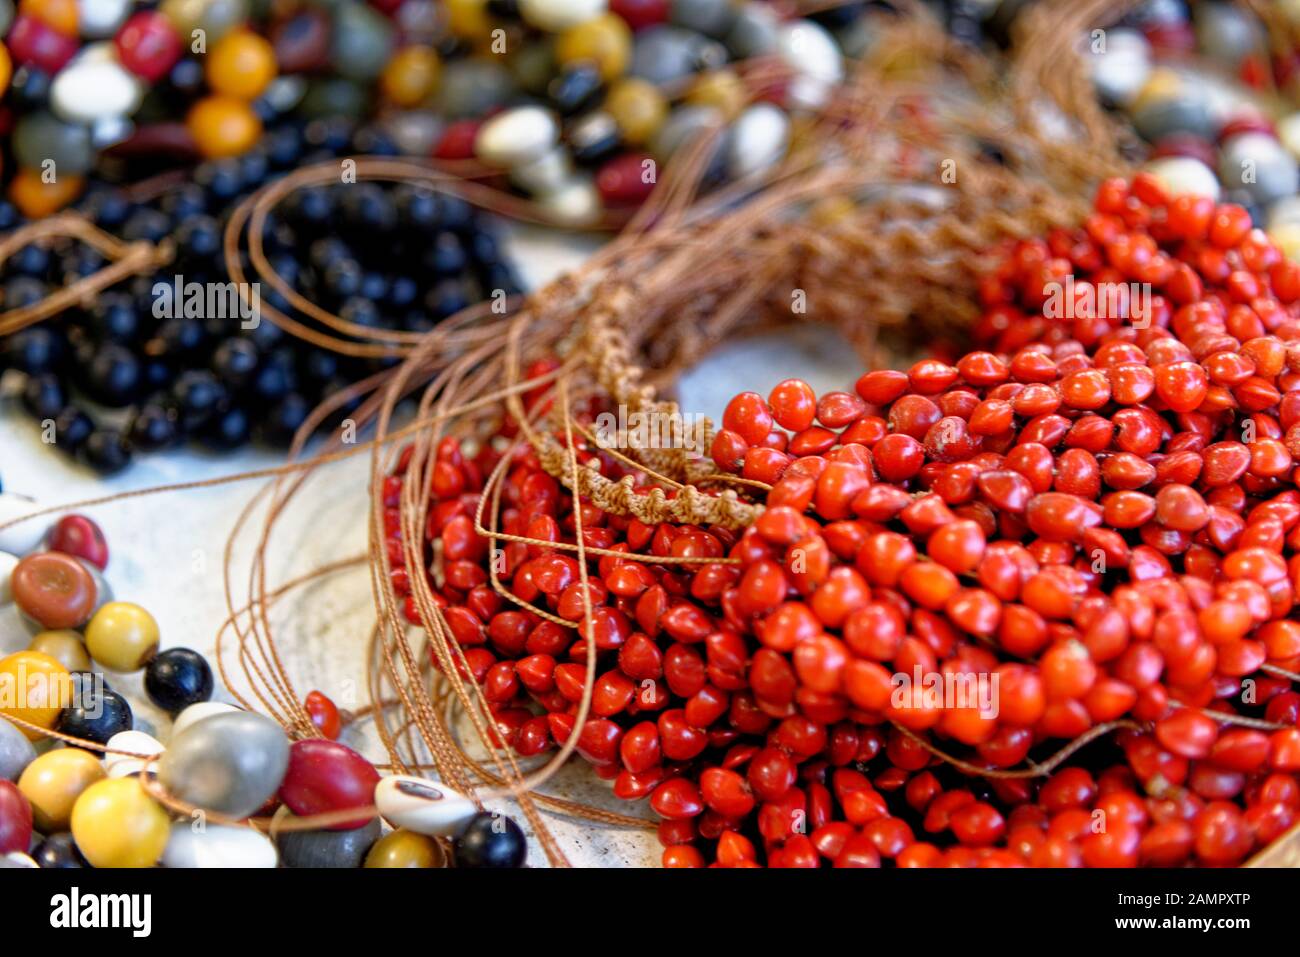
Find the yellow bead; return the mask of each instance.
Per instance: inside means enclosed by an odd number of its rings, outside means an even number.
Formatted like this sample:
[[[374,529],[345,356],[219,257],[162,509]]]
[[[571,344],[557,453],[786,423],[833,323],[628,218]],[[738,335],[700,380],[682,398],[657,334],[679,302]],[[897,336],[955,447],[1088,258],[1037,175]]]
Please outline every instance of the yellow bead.
[[[1137,112],[1153,101],[1176,99],[1184,87],[1184,80],[1176,71],[1162,66],[1151,71],[1133,103],[1128,108],[1130,113]]]
[[[107,775],[99,758],[91,752],[78,748],[66,747],[49,751],[33,760],[19,777],[18,788],[32,806],[33,821],[37,830],[48,834],[67,830],[75,802],[85,790]]]
[[[718,108],[726,118],[731,119],[739,114],[748,101],[748,93],[742,79],[732,70],[715,70],[700,75],[695,80],[686,96],[686,102],[692,105]]]
[[[42,631],[34,637],[28,649],[44,653],[57,660],[70,672],[91,670],[91,660],[80,634],[70,629]]]
[[[1293,260],[1300,260],[1300,222],[1295,223],[1281,223],[1268,229],[1266,234],[1279,248],[1286,257]]]
[[[366,856],[364,867],[369,868],[439,868],[445,866],[445,855],[440,845],[429,837],[404,829],[398,829],[386,835],[374,844]]]
[[[53,728],[61,710],[71,702],[72,692],[69,670],[56,659],[39,651],[26,650],[13,653],[0,660],[0,713],[47,729]],[[44,736],[39,733],[16,724],[29,740],[37,740]]]
[[[53,182],[44,182],[42,170],[25,168],[16,173],[9,186],[9,198],[29,220],[43,218],[65,207],[79,196],[84,185],[84,177],[59,174]]]
[[[19,6],[20,13],[28,15],[50,27],[57,32],[68,37],[76,37],[78,29],[78,12],[76,0],[22,0]]]
[[[206,60],[205,73],[208,84],[214,94],[252,101],[261,95],[276,76],[276,62],[273,47],[266,39],[249,30],[241,29],[226,35],[213,46]]]
[[[407,107],[416,107],[434,90],[440,73],[441,65],[436,51],[427,46],[415,45],[403,48],[394,55],[385,68],[381,76],[381,87],[387,99],[398,106]]]
[[[0,42],[0,99],[7,90],[12,76],[12,60],[7,48]]]
[[[210,96],[198,101],[187,116],[187,126],[201,153],[207,158],[221,158],[240,155],[255,145],[261,134],[262,128],[260,120],[247,102],[233,97]]]
[[[557,37],[555,48],[557,61],[563,66],[580,61],[589,61],[595,63],[605,81],[609,82],[621,76],[627,68],[632,52],[632,33],[625,21],[613,14],[606,13],[566,30]]]
[[[169,818],[164,809],[145,793],[136,777],[101,780],[87,788],[77,800],[71,813],[71,829],[76,845],[91,865],[97,868],[137,868],[152,867],[163,853],[169,834]]]
[[[638,146],[648,141],[661,127],[668,115],[668,103],[664,96],[654,84],[639,78],[629,77],[621,80],[612,86],[605,100],[604,108],[614,119],[624,139],[629,145]]]
[[[85,632],[87,648],[93,659],[108,669],[120,672],[132,672],[144,667],[157,651],[159,640],[159,629],[156,621],[150,613],[140,606],[126,602],[110,602],[101,607],[88,624]]]
[[[447,12],[449,29],[453,35],[468,40],[480,40],[486,38],[492,29],[492,20],[487,9],[487,0],[446,0],[445,4]]]

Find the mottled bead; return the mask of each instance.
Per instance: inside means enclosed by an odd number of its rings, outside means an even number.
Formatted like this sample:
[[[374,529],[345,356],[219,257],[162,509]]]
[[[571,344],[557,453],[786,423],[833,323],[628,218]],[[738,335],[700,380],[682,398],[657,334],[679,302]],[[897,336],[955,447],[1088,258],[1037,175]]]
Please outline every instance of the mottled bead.
[[[395,827],[425,835],[448,836],[456,834],[478,811],[472,801],[440,782],[406,775],[390,775],[382,778],[374,790],[374,801],[382,817]]]

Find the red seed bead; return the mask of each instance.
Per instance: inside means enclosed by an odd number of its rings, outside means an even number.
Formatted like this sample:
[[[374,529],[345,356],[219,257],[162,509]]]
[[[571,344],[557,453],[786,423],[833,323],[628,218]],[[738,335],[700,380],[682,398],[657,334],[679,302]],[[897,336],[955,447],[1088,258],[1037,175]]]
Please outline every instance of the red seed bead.
[[[751,445],[760,444],[772,429],[773,421],[771,413],[762,397],[756,393],[746,392],[738,395],[729,402],[724,412],[723,421],[724,428],[734,432]]]
[[[326,813],[373,806],[374,789],[381,778],[373,765],[355,751],[335,741],[316,739],[305,739],[293,743],[290,749],[289,764],[279,791],[279,799],[298,816]],[[332,825],[331,830],[347,830],[362,827],[374,817],[372,813]]]
[[[780,426],[792,432],[800,432],[812,426],[817,414],[817,400],[812,388],[804,381],[796,379],[786,379],[773,388],[768,399],[774,420]]]

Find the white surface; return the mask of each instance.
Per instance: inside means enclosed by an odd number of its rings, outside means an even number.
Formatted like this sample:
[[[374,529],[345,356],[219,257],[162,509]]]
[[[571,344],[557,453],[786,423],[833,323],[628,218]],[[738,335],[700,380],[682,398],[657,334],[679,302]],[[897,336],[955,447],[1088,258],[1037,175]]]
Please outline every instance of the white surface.
[[[187,645],[212,658],[217,631],[227,616],[222,576],[223,552],[239,513],[266,482],[262,479],[134,498],[81,510],[101,524],[111,548],[107,576],[116,597],[146,606],[160,622],[163,647]],[[374,616],[367,572],[357,567],[294,592],[271,616],[280,652],[299,696],[318,688],[344,707],[365,705],[364,646]],[[0,400],[0,474],[6,490],[26,494],[48,507],[166,484],[215,478],[280,464],[279,455],[254,449],[223,457],[190,450],[140,457],[126,472],[102,481],[41,442],[36,426],[9,397]],[[849,387],[860,370],[851,350],[819,329],[802,329],[780,338],[730,343],[683,379],[679,396],[683,410],[719,417],[731,394],[746,388],[765,393],[778,381],[795,374],[809,379],[817,390]],[[365,551],[368,456],[363,454],[325,468],[306,485],[270,542],[271,587],[330,562]],[[653,865],[661,852],[652,833],[602,829],[548,815],[557,838],[575,865]],[[526,280],[532,287],[577,264],[593,245],[590,241],[561,241],[542,232],[524,232],[514,245]],[[648,806],[638,810],[616,800],[577,758],[548,791],[574,799],[604,802],[609,808],[651,817]],[[110,683],[131,698],[139,727],[168,740],[169,720],[145,700],[138,676],[110,676]],[[0,618],[0,654],[25,646],[30,637],[12,619]],[[344,739],[375,761],[386,760],[373,734],[348,731]],[[239,560],[233,590],[237,606],[248,593],[246,562]],[[225,663],[235,669],[232,643],[226,646]],[[545,860],[534,846],[529,860],[536,865]],[[250,537],[245,535],[239,555],[246,555]]]

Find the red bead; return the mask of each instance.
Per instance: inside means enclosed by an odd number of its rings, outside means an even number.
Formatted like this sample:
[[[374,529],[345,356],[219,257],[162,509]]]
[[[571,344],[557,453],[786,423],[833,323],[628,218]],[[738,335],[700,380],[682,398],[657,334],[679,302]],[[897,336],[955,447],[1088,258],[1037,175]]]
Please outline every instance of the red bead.
[[[611,158],[599,168],[595,176],[596,187],[604,203],[610,207],[620,207],[637,206],[646,200],[655,188],[654,163],[646,154],[630,153]]]
[[[279,798],[299,817],[373,806],[374,790],[380,779],[378,772],[370,762],[351,749],[337,742],[318,739],[305,739],[291,744],[288,768],[279,791]],[[373,818],[373,813],[331,825],[331,830],[346,830],[362,827]]]
[[[133,15],[122,26],[114,38],[119,60],[126,69],[150,83],[156,82],[166,75],[182,55],[182,39],[165,15],[156,11],[143,11]]]

